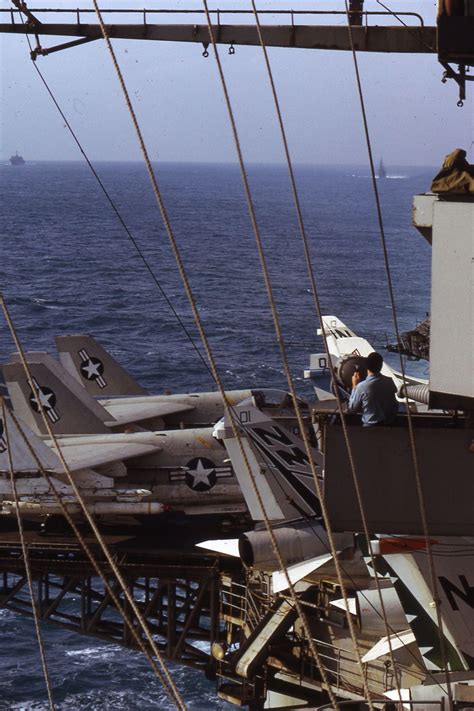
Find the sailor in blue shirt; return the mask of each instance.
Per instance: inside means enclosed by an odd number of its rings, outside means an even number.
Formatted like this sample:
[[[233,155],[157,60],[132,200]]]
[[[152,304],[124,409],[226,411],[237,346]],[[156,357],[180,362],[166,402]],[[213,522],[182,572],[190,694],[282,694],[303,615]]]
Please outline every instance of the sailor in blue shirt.
[[[362,424],[366,427],[393,423],[398,410],[398,403],[395,397],[396,387],[392,379],[381,374],[383,359],[379,353],[371,352],[366,360],[368,374],[366,379],[361,381],[360,373],[356,371],[352,377],[352,390],[348,405],[348,413],[362,413]]]

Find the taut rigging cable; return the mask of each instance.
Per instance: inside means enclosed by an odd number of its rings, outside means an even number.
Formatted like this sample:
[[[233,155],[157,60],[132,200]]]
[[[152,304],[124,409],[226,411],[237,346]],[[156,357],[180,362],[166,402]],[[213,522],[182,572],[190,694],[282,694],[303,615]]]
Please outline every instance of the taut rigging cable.
[[[102,579],[105,590],[110,597],[129,630],[146,658],[149,662],[153,670],[167,692],[171,694],[167,687],[166,682],[155,662],[151,656],[136,628],[131,620],[122,606],[120,601],[110,584],[106,576],[76,525],[54,484],[49,473],[43,467],[37,455],[31,446],[25,433],[22,428],[13,411],[10,411],[10,415],[15,426],[23,441],[31,455],[37,464],[38,470],[46,480],[61,509],[64,516],[71,528],[92,565],[98,577]]]
[[[371,142],[357,57],[350,20],[348,0],[344,0],[346,9],[349,37],[359,98],[371,174],[371,177],[381,241],[392,315],[399,352],[400,368],[405,391],[406,387],[405,367],[401,350],[401,343],[396,305],[387,246],[381,208],[380,198],[377,185]],[[414,471],[421,518],[426,547],[428,554],[430,576],[437,620],[437,626],[441,653],[446,679],[448,700],[452,707],[453,699],[446,653],[445,639],[443,633],[443,621],[440,609],[440,600],[434,562],[429,534],[423,485],[421,478],[415,441],[413,421],[408,399],[405,392],[405,398],[410,445],[413,459]]]
[[[125,598],[141,627],[154,654],[162,667],[160,671],[156,665],[152,665],[164,687],[180,710],[185,710],[186,706],[153,637],[134,600],[129,591],[128,586],[110,552],[93,518],[89,512],[80,491],[75,482],[70,468],[65,458],[58,439],[53,431],[39,395],[38,389],[32,376],[21,344],[4,299],[0,293],[0,303],[18,353],[29,385],[37,400],[42,419],[59,458],[67,479],[101,549],[119,585],[122,589]],[[58,501],[66,518],[73,529],[76,536],[86,552],[88,548],[77,527],[72,523],[72,519],[46,470],[39,463],[39,467]],[[98,565],[93,558],[89,556],[97,572],[106,583]],[[137,633],[136,638],[141,648],[145,649],[142,641]],[[109,585],[108,590],[109,594],[113,595],[113,590]],[[21,430],[17,420],[15,419],[16,426]],[[28,444],[29,450],[33,452],[32,448]],[[36,462],[39,459],[34,454]],[[111,599],[117,600],[117,595]],[[122,609],[119,604],[118,609]]]
[[[321,325],[321,331],[328,363],[331,363],[331,358],[326,331],[323,321],[322,310],[306,231],[291,159],[284,123],[271,67],[256,7],[255,0],[251,0],[258,34],[270,83],[283,144],[298,221],[313,297],[316,315]],[[379,580],[364,508],[360,491],[359,480],[339,389],[335,380],[335,371],[331,368],[331,379],[333,383],[333,390],[336,396],[337,406],[341,420],[342,429],[361,516],[374,571],[376,585],[388,641],[390,657],[395,676],[396,689],[401,698],[401,691],[390,636],[390,630]],[[347,592],[340,576],[341,588],[343,595],[348,623],[353,641],[357,647],[355,631],[352,627],[352,620],[349,610]],[[357,648],[357,653],[361,668],[362,676],[364,676],[360,654]]]
[[[125,221],[109,193],[82,145],[44,76],[38,67],[35,59],[31,56],[34,67],[54,104],[65,124],[65,125],[84,158],[88,166],[130,241],[134,247],[137,253],[166,302],[199,358],[212,377],[209,366],[188,330],[159,281],[149,263],[142,250]],[[26,34],[26,38],[31,51],[32,47],[28,34]]]
[[[33,582],[28,550],[25,539],[22,519],[19,504],[19,500],[11,451],[10,446],[10,434],[7,422],[5,401],[3,397],[0,398],[1,412],[1,418],[3,422],[3,434],[6,442],[9,471],[11,486],[15,505],[17,522],[25,568],[33,615],[36,636],[38,644],[41,663],[43,673],[48,697],[48,703],[51,711],[55,711],[55,707],[53,697],[50,678],[45,650],[39,622],[39,617],[37,603],[34,595]]]
[[[229,419],[256,496],[264,517],[265,524],[269,533],[276,556],[283,571],[294,603],[300,617],[306,628],[306,634],[314,657],[318,660],[318,654],[311,636],[304,612],[297,597],[272,529],[266,510],[264,502],[258,490],[252,470],[242,444],[240,430],[235,420],[235,416],[227,397],[216,364],[200,315],[181,255],[160,190],[155,173],[152,166],[139,124],[121,71],[99,8],[97,2],[93,0],[94,5],[103,36],[115,68],[136,133],[160,210],[165,227],[180,273],[187,296],[192,309],[196,324],[216,382],[222,395],[225,412]],[[337,702],[323,666],[319,664],[321,675],[326,684],[332,702],[337,708]]]
[[[202,356],[201,355],[201,357],[202,357]]]
[[[294,405],[300,431],[305,447],[316,490],[320,501],[322,515],[330,544],[333,558],[344,599],[348,626],[360,669],[366,697],[372,710],[373,704],[359,649],[353,621],[350,615],[347,600],[347,594],[341,573],[333,534],[320,483],[318,479],[315,465],[312,458],[310,445],[300,410],[288,359],[275,302],[264,251],[242,154],[234,116],[220,59],[216,44],[208,7],[207,0],[203,0],[208,26],[209,33],[220,77],[237,153],[249,211],[261,264],[263,277],[272,314],[276,336],[279,345],[284,368]],[[313,293],[317,300],[317,290],[313,289]],[[305,620],[303,616],[302,621],[304,626]],[[300,228],[303,223],[301,217]],[[281,128],[284,122],[280,121]],[[286,156],[289,160],[289,151]],[[296,200],[299,204],[296,192]]]
[[[208,356],[211,363],[215,366],[200,320],[188,282],[186,274],[170,228],[168,217],[164,208],[153,171],[141,135],[125,86],[110,43],[108,44],[121,81],[128,105],[132,115],[142,148],[149,172],[162,213],[166,228],[172,244],[183,281],[199,328],[203,342],[207,348]],[[300,618],[305,619],[304,613],[296,596],[284,562],[280,553],[267,516],[264,503],[256,486],[255,480],[242,445],[239,431],[236,427],[232,413],[221,382],[214,367],[216,382],[219,382],[226,412],[230,418],[239,447],[249,473],[256,496],[262,510],[269,533],[282,569],[286,576],[289,588],[293,596],[294,602],[299,611]],[[96,12],[99,17],[104,36],[108,43],[108,39],[97,5]],[[326,682],[328,687],[328,692],[337,707],[330,683]],[[309,644],[314,647],[313,642],[308,632]],[[321,675],[326,678],[324,669],[321,665]]]

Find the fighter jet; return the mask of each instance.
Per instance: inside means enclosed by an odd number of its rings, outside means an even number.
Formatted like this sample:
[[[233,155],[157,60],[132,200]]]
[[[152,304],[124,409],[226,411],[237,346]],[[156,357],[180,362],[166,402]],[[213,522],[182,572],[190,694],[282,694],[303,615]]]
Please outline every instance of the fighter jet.
[[[452,672],[461,672],[474,669],[474,590],[472,575],[474,568],[474,537],[438,536],[429,540],[407,536],[387,536],[379,535],[373,542],[376,570],[381,575],[391,580],[402,606],[427,669],[435,673],[445,667],[444,656]],[[436,572],[436,592],[433,588],[427,549],[429,543]],[[442,624],[440,628],[437,612],[432,602],[438,597]]]
[[[435,643],[435,614],[422,612],[423,604],[433,599],[429,586],[426,552],[419,550],[418,572],[409,558],[418,554],[409,550],[408,538],[380,537],[373,544],[380,576],[376,585],[365,536],[352,533],[333,533],[342,581],[348,595],[347,601],[339,596],[341,580],[337,572],[327,532],[322,522],[320,502],[309,463],[309,455],[315,464],[318,478],[323,486],[324,460],[323,453],[313,448],[308,454],[300,437],[276,421],[258,407],[254,397],[235,407],[241,431],[242,445],[251,469],[249,473],[226,417],[215,426],[214,435],[225,443],[235,469],[251,515],[256,525],[237,539],[221,539],[202,541],[199,547],[238,557],[249,570],[268,574],[274,595],[288,589],[288,576],[302,599],[326,599],[326,610],[321,609],[321,627],[315,634],[325,640],[329,629],[334,644],[343,648],[348,638],[346,614],[353,615],[359,643],[366,652],[361,660],[367,664],[390,653],[404,666],[404,680],[409,687],[417,683],[417,672],[423,665],[423,655],[439,660],[439,640]],[[237,673],[245,678],[251,677],[267,649],[295,624],[294,607],[282,597],[276,597],[274,605],[256,629],[252,631],[237,651],[228,654],[228,662]],[[442,582],[446,598],[455,609],[458,604],[463,612],[458,621],[445,630],[454,669],[473,660],[467,656],[472,649],[472,624],[465,628],[461,655],[453,640],[456,631],[459,638],[471,600],[469,585],[461,575],[458,585],[451,576]],[[281,570],[269,532],[261,523],[263,514],[255,497],[253,479],[261,495],[286,571]],[[390,569],[387,561],[387,552],[393,560]],[[320,589],[321,598],[317,597],[315,589]],[[471,553],[464,542],[465,554]]]
[[[152,395],[135,380],[92,336],[86,335],[57,336],[56,343],[62,368],[62,379],[65,371],[107,410],[116,419],[134,417],[133,410],[143,408],[145,413],[155,412],[148,416],[155,419],[146,424],[154,429],[206,426],[213,424],[225,413],[220,392],[162,395]],[[250,390],[239,390],[226,392],[229,403],[235,403],[251,395]]]
[[[20,363],[15,361],[4,366],[3,371],[12,407],[16,417],[24,423],[30,432],[55,451],[41,412],[43,410],[53,433],[66,453],[80,451],[79,462],[83,468],[82,457],[87,455],[90,469],[95,469],[94,461],[100,461],[104,451],[111,453],[107,458],[107,475],[120,481],[121,487],[143,491],[146,502],[189,514],[245,514],[246,506],[225,449],[212,435],[212,428],[147,430],[137,425],[137,421],[158,415],[165,405],[150,398],[144,402],[136,401],[125,409],[111,408],[115,417],[84,389],[49,354],[37,353],[28,356],[33,389]],[[45,495],[37,493],[33,501],[39,504],[46,501]],[[168,412],[173,408],[183,410],[183,404],[169,403]],[[11,498],[9,490],[1,493]],[[145,449],[131,445],[148,445]],[[28,484],[23,487],[27,496]],[[119,428],[126,431],[122,433],[115,431]],[[119,443],[128,445],[121,449]]]
[[[77,379],[49,354],[41,352],[27,352],[26,357],[31,369],[38,374],[36,387],[43,404],[47,409],[50,422],[58,433],[79,433],[84,425],[74,421],[71,410],[67,425],[63,415],[54,414],[56,409],[51,403],[56,403],[59,394],[65,387],[71,392],[75,400],[84,403],[102,425],[95,421],[95,431],[107,431],[119,429],[134,423],[151,430],[192,426],[197,427],[213,424],[223,415],[224,409],[220,393],[214,392],[177,395],[150,395],[119,397],[96,399]],[[32,428],[45,433],[41,418],[32,419],[29,405],[25,411],[20,392],[22,386],[17,384],[24,382],[29,390],[28,397],[35,398],[27,382],[18,354],[13,354],[10,362],[3,366],[3,373],[13,404],[18,413],[29,421]],[[229,402],[234,403],[250,395],[249,389],[240,391],[228,391],[226,395]],[[39,406],[35,409],[39,412]]]
[[[108,466],[112,477],[120,477],[122,485],[149,491],[148,499],[187,514],[215,514],[222,516],[233,514],[246,514],[247,506],[225,445],[212,436],[213,428],[196,428],[146,431],[132,423],[126,436],[132,441],[134,436],[153,442],[155,449],[151,456],[127,457],[125,462],[119,457]],[[33,385],[32,389],[20,362],[13,362],[6,365],[3,370],[14,412],[33,431],[53,447],[41,412],[42,408],[52,431],[61,443],[86,442],[100,451],[103,444],[110,445],[122,435],[111,433],[111,415],[47,354],[30,354],[28,360]],[[280,391],[257,391],[255,397],[266,405],[280,422],[291,423],[294,413],[288,409],[288,395]],[[122,425],[128,420],[117,421]]]
[[[254,398],[236,406],[244,448],[290,579],[301,597],[311,592],[311,586],[319,586],[327,600],[327,610],[320,616],[330,624],[334,644],[343,646],[348,635],[345,621],[346,609],[356,623],[358,643],[366,651],[362,658],[364,665],[390,655],[400,666],[401,693],[412,699],[445,697],[447,693],[441,671],[448,664],[453,682],[462,681],[474,668],[474,585],[470,578],[474,565],[474,537],[437,536],[428,542],[423,537],[381,534],[373,537],[371,544],[375,565],[374,569],[365,535],[358,533],[334,533],[334,537],[344,585],[348,594],[347,601],[336,594],[341,581],[337,575],[327,535],[320,516],[320,505],[309,464],[308,455],[300,437],[273,420],[258,408]],[[288,588],[287,575],[281,570],[267,529],[261,525],[262,513],[253,493],[253,485],[247,468],[239,459],[240,448],[234,446],[232,430],[225,418],[216,425],[215,436],[223,440],[231,457],[256,527],[235,539],[202,541],[198,546],[229,555],[239,556],[248,569],[269,574],[274,594]],[[248,677],[260,659],[254,650],[262,650],[295,622],[294,611],[291,605],[279,599],[259,626],[228,660],[239,675]],[[312,450],[310,454],[323,484],[324,456],[319,450]],[[427,548],[430,544],[436,572],[436,590],[433,583]],[[428,678],[420,685],[419,670],[428,669]],[[386,696],[399,701],[396,689],[388,690]],[[437,598],[441,615],[441,624],[434,602]],[[334,593],[328,593],[327,582],[332,582]],[[324,625],[319,632],[325,640]]]
[[[213,437],[211,428],[155,432],[109,433],[83,433],[79,435],[62,435],[57,437],[58,444],[81,492],[97,514],[158,514],[166,509],[185,514],[215,514],[223,517],[232,514],[246,514],[246,506],[225,449]],[[0,503],[4,511],[12,511],[12,493],[8,475],[9,471],[8,447],[12,455],[13,469],[18,479],[21,496],[21,507],[32,514],[60,513],[55,497],[41,471],[45,468],[54,477],[58,490],[75,513],[81,513],[68,482],[53,441],[40,437],[15,415],[16,425],[8,413],[0,423],[2,435],[0,451]],[[85,422],[87,412],[75,414]],[[103,502],[107,497],[107,507]]]
[[[294,582],[312,575],[317,571],[327,577],[335,574],[332,554],[326,532],[321,522],[321,508],[306,450],[300,436],[264,411],[265,401],[259,401],[253,396],[234,407],[234,415],[239,423],[242,450],[226,416],[214,427],[214,436],[224,444],[232,463],[251,516],[256,524],[255,529],[244,533],[238,541],[207,541],[200,543],[201,547],[239,556],[246,566],[272,573],[273,589],[275,593],[288,587],[288,582],[279,565],[269,533],[262,523],[264,516],[254,490],[256,486],[265,505],[265,513],[270,521],[283,558],[288,567],[290,579]],[[346,551],[348,561],[354,552],[353,576],[360,573],[360,556],[355,548],[353,535],[336,534],[338,551]],[[322,485],[324,460],[321,452],[313,447],[310,452]],[[363,564],[364,580],[369,577]]]
[[[115,464],[134,456],[159,452],[160,446],[149,432],[128,435],[84,436],[80,438],[62,438],[61,443],[61,452],[75,482],[82,494],[91,513],[98,514],[117,514],[125,511],[134,514],[159,514],[165,509],[160,502],[150,500],[151,491],[132,485],[124,485],[120,480],[121,471]],[[64,504],[70,513],[76,514],[81,510],[65,474],[65,469],[57,453],[25,424],[11,414],[8,408],[4,407],[0,418],[0,509],[3,514],[12,513],[16,506],[9,475],[13,470],[18,496],[18,506],[24,514],[33,516],[62,513],[54,493],[52,486],[61,496]],[[42,474],[46,471],[52,483]]]
[[[321,402],[334,400],[334,408],[338,407],[334,392],[334,384],[331,377],[331,369],[334,374],[337,387],[343,403],[349,399],[352,383],[352,376],[355,370],[360,371],[365,379],[366,373],[365,358],[375,350],[367,340],[357,335],[336,316],[322,316],[322,324],[326,336],[330,357],[330,364],[326,353],[316,353],[310,355],[310,368],[304,371],[304,377],[312,381],[316,398]],[[407,393],[412,411],[425,410],[427,404],[425,394],[429,381],[423,379],[405,375],[393,369],[388,363],[384,362],[381,373],[392,379],[397,389],[396,397],[400,404],[400,411],[404,410],[406,403],[405,391]],[[322,329],[318,329],[318,335],[322,335]]]

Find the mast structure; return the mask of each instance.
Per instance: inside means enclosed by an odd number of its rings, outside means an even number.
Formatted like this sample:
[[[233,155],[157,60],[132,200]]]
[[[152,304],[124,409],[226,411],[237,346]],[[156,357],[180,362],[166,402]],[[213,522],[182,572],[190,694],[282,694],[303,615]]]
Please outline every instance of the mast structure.
[[[416,12],[364,11],[363,0],[350,0],[348,13],[354,47],[357,52],[405,53],[414,54],[437,54],[444,71],[443,80],[452,79],[459,85],[459,106],[465,99],[466,82],[474,80],[469,74],[469,67],[474,66],[474,47],[472,40],[474,29],[474,15],[467,0],[455,4],[450,0],[438,0],[438,13],[436,26],[426,26],[421,15]],[[0,23],[0,33],[35,35],[36,45],[32,52],[32,59],[103,38],[99,24],[87,22],[94,12],[91,8],[63,8],[31,9],[21,0],[12,0],[16,9],[0,9],[0,19],[9,19]],[[210,40],[208,23],[185,22],[185,20],[202,16],[203,11],[180,9],[134,9],[119,8],[101,10],[104,17],[113,16],[114,22],[104,24],[109,38],[118,39],[197,43],[203,45],[205,57]],[[351,41],[346,25],[319,24],[313,20],[346,17],[346,10],[259,10],[259,17],[283,20],[277,24],[262,24],[262,36],[267,47],[275,47],[351,51]],[[213,31],[215,43],[231,46],[260,46],[260,41],[255,23],[237,24],[226,19],[253,17],[252,10],[232,9],[209,11],[214,20]],[[77,39],[48,47],[42,47],[41,36],[75,37]],[[141,19],[137,23],[117,22],[117,17],[128,17],[136,15]],[[73,16],[68,22],[49,22],[50,16]],[[156,20],[169,17],[183,19],[182,23],[167,23]],[[385,24],[388,18],[392,21],[391,25]]]

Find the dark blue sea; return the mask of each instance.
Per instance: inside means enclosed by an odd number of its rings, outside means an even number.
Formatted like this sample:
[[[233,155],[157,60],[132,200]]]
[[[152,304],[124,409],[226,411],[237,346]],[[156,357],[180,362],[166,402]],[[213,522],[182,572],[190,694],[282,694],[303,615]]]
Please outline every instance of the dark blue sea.
[[[213,390],[210,374],[135,249],[86,165],[79,163],[28,163],[23,168],[0,164],[1,215],[0,252],[1,289],[25,349],[54,351],[55,334],[92,333],[152,392]],[[261,386],[287,388],[281,363],[238,168],[230,165],[169,164],[156,167],[171,222],[222,378],[228,388]],[[381,351],[394,332],[371,182],[367,167],[298,167],[297,179],[323,311],[337,316]],[[312,396],[302,372],[308,365],[310,352],[322,350],[286,169],[276,166],[250,167],[250,180],[293,375],[303,396]],[[57,708],[126,711],[173,708],[145,661],[136,653],[45,625],[43,630]],[[411,196],[428,188],[435,169],[388,167],[388,179],[378,181],[401,331],[413,327],[429,310],[430,276],[430,247],[411,225]],[[134,163],[98,163],[96,169],[155,276],[200,351],[198,335],[144,167]],[[45,692],[32,622],[8,611],[0,611],[0,708],[46,710]],[[179,687],[190,709],[231,708],[215,698],[215,686],[191,670],[172,667]],[[0,356],[3,361],[14,348],[7,327],[1,322]],[[426,363],[407,363],[407,371],[426,377]],[[387,354],[387,360],[397,365],[399,357]]]

